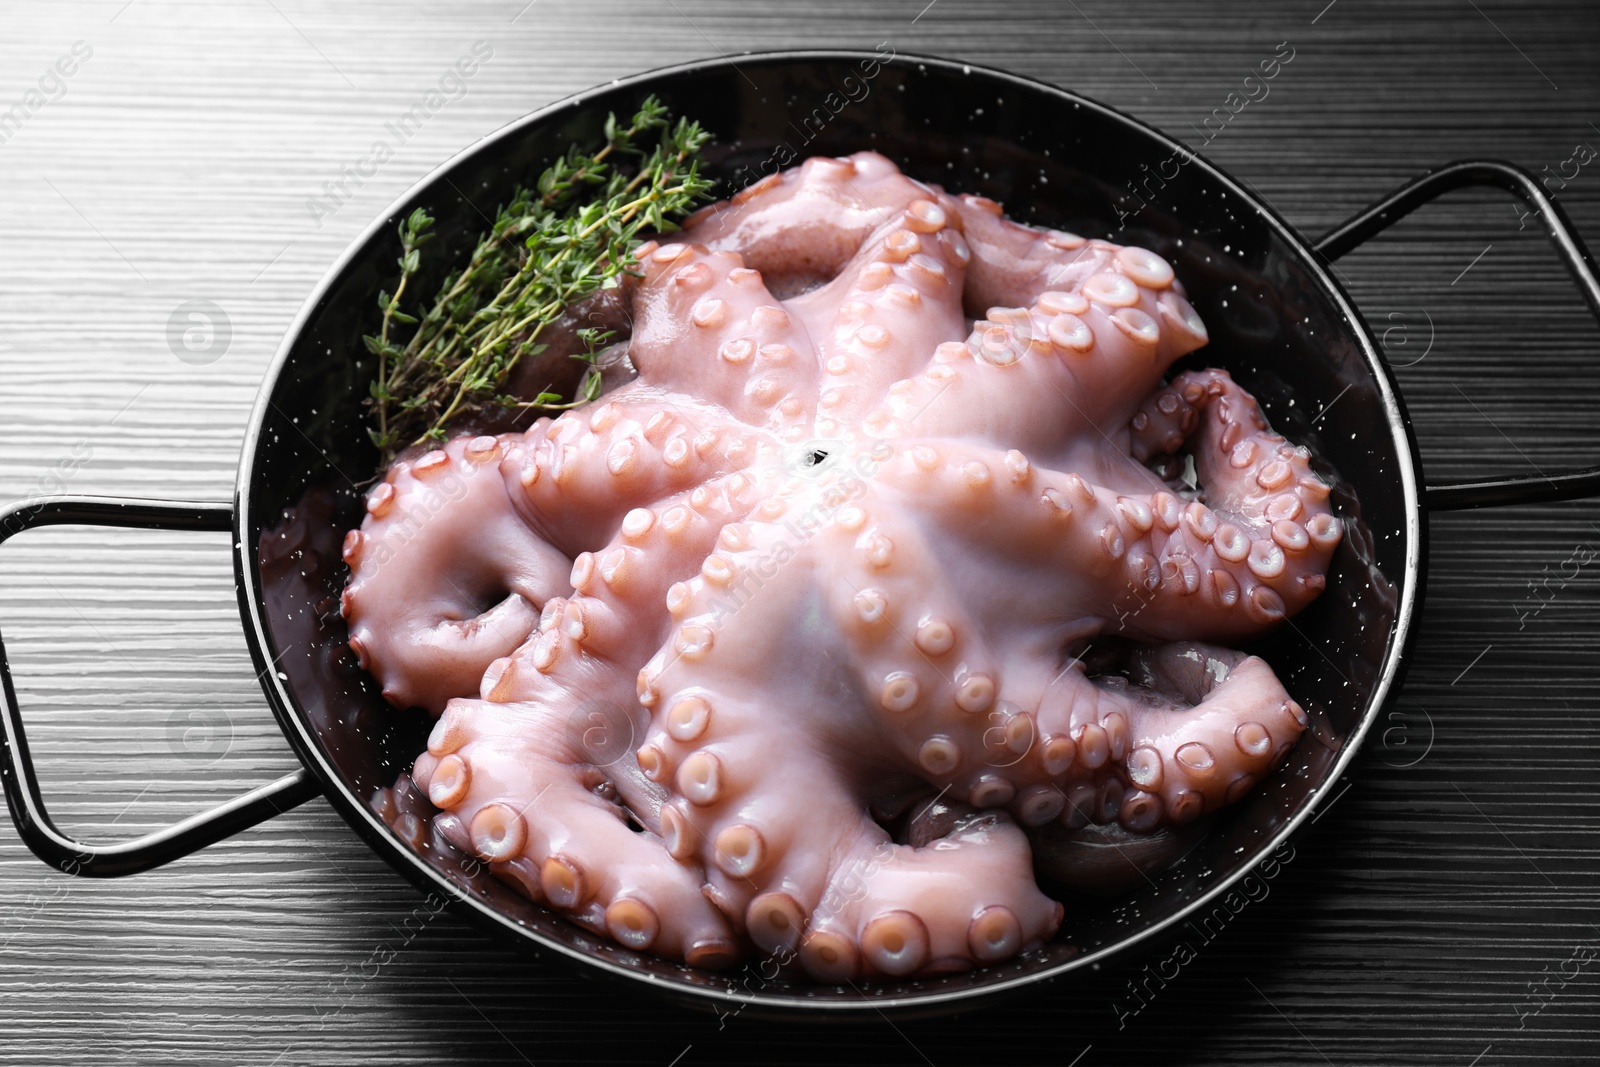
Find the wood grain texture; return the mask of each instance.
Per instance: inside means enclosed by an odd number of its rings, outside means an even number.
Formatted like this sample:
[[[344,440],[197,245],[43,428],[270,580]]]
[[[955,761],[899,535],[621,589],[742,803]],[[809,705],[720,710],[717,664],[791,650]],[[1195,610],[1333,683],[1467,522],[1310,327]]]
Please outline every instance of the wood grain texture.
[[[1082,91],[1185,138],[1283,40],[1295,61],[1204,150],[1314,235],[1431,164],[1482,155],[1555,171],[1581,141],[1600,146],[1600,13],[1591,2],[1301,0],[1279,5],[948,0],[797,0],[777,8],[728,0],[322,4],[293,0],[0,4],[0,111],[19,99],[79,39],[94,50],[56,99],[0,144],[0,501],[48,490],[227,498],[256,385],[299,304],[341,249],[396,195],[449,153],[528,110],[615,75],[720,52],[805,45],[897,48],[994,64]],[[1578,545],[1600,547],[1600,506],[1590,502],[1435,517],[1421,633],[1404,687],[1330,808],[1295,838],[1295,861],[1137,1013],[1120,968],[953,1019],[806,1026],[688,1014],[518,955],[443,914],[410,936],[402,925],[421,901],[319,801],[156,873],[102,883],[56,876],[0,832],[0,1064],[841,1063],[1507,1064],[1592,1062],[1600,1025],[1600,732],[1600,563],[1562,566]],[[0,616],[55,814],[69,830],[107,839],[155,828],[295,765],[251,679],[222,536],[64,530],[25,535],[0,550]],[[1433,479],[1597,461],[1596,332],[1542,239],[1505,198],[1454,195],[1339,264],[1366,318],[1394,344],[1403,388]],[[480,38],[496,50],[463,97],[441,111],[329,217],[314,221],[305,205]],[[173,309],[192,298],[219,304],[233,330],[225,356],[201,367],[175,359],[166,335]],[[1600,160],[1559,192],[1579,228],[1600,242]]]

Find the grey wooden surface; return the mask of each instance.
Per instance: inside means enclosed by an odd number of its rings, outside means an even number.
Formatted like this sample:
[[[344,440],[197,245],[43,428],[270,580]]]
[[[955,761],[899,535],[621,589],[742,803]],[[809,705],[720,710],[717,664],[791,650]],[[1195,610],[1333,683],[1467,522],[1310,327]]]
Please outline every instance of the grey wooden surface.
[[[803,45],[919,50],[1002,66],[1082,91],[1185,138],[1282,41],[1296,58],[1205,150],[1313,235],[1430,164],[1485,154],[1571,178],[1558,194],[1582,230],[1600,242],[1600,160],[1562,167],[1579,144],[1600,145],[1600,12],[1592,2],[1300,0],[1282,4],[799,0],[777,7],[728,0],[323,4],[300,0],[33,2],[0,3],[0,114],[43,81],[50,100],[0,142],[0,502],[51,490],[226,499],[255,389],[295,309],[339,251],[395,196],[449,153],[528,110],[612,76],[718,52]],[[1600,546],[1600,504],[1576,503],[1440,516],[1433,521],[1427,605],[1408,680],[1338,797],[1295,841],[1295,858],[1256,902],[1135,1014],[1119,969],[955,1019],[806,1026],[697,1015],[594,985],[487,939],[448,914],[401,932],[420,900],[320,800],[167,868],[120,881],[90,882],[53,874],[0,829],[0,1064],[597,1063],[1181,1063],[1478,1064],[1593,1062],[1600,1044],[1600,562],[1569,562]],[[0,550],[0,616],[55,815],[67,829],[104,840],[155,828],[294,766],[251,677],[222,536],[63,530],[23,535]],[[1454,196],[1339,265],[1368,320],[1388,335],[1432,478],[1551,469],[1600,457],[1595,330],[1539,235],[1507,201],[1488,194]],[[494,55],[448,106],[321,219],[307,205],[480,39]],[[232,334],[198,364],[175,357],[168,320],[190,300],[213,301]],[[92,54],[58,84],[47,73],[80,40]]]

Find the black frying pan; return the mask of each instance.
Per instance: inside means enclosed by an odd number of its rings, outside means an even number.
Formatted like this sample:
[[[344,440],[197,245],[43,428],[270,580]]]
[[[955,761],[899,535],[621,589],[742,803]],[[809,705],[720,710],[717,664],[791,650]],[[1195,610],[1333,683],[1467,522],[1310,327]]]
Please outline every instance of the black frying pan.
[[[1239,882],[1274,854],[1348,764],[1400,675],[1422,593],[1427,511],[1569,498],[1600,492],[1600,467],[1542,477],[1425,487],[1405,410],[1373,336],[1325,265],[1439,194],[1469,185],[1494,185],[1521,197],[1550,235],[1597,317],[1600,301],[1592,260],[1559,207],[1525,171],[1501,162],[1458,162],[1422,177],[1312,244],[1228,176],[1160,133],[1090,100],[1003,72],[889,53],[788,52],[693,63],[636,77],[550,106],[486,138],[429,175],[363,234],[324,278],[290,329],[266,378],[247,434],[233,503],[63,497],[26,502],[0,515],[0,540],[28,527],[66,523],[233,531],[240,609],[263,689],[304,768],[222,806],[135,841],[100,848],[73,840],[51,825],[33,769],[12,682],[0,648],[5,740],[0,771],[17,830],[37,856],[71,874],[108,877],[146,870],[218,840],[322,793],[369,845],[417,885],[498,935],[706,1005],[722,1001],[772,1009],[937,1009],[1083,968],[1188,920],[1204,922]],[[996,198],[1020,219],[1151,248],[1171,260],[1212,333],[1199,361],[1225,367],[1258,397],[1275,428],[1315,451],[1347,527],[1322,598],[1253,650],[1267,657],[1313,722],[1276,776],[1225,813],[1182,861],[1118,898],[1073,900],[1054,942],[1002,966],[927,980],[846,989],[783,982],[759,961],[731,975],[692,970],[599,939],[515,895],[436,839],[412,848],[367,803],[422,750],[427,722],[386,708],[346,650],[335,603],[344,578],[338,542],[362,514],[358,489],[376,469],[360,404],[374,366],[360,341],[399,252],[394,223],[418,205],[439,218],[427,291],[455,253],[463,253],[514,183],[535,173],[571,143],[596,141],[607,112],[630,113],[648,92],[712,130],[711,169],[733,188],[804,155],[878,149],[916,177]]]

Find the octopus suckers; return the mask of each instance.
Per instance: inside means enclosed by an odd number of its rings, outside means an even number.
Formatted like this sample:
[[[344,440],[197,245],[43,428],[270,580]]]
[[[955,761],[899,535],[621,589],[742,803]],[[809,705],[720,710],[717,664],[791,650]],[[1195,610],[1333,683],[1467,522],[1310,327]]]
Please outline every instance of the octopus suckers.
[[[598,569],[602,580],[614,587],[620,586],[626,581],[628,574],[626,565],[628,558],[627,550],[619,547],[610,551],[600,558]]]
[[[691,314],[691,320],[697,327],[708,328],[721,326],[727,321],[729,314],[728,304],[723,300],[716,298],[709,298],[698,303]]]
[[[636,540],[642,538],[654,527],[656,520],[655,513],[648,508],[640,507],[629,511],[624,518],[621,529],[623,536],[631,540]]]
[[[468,765],[459,755],[451,754],[440,759],[435,767],[427,788],[429,799],[437,807],[450,808],[464,799],[470,787],[471,773]]]
[[[469,740],[470,732],[467,727],[464,714],[459,707],[447,707],[430,732],[427,744],[427,751],[435,756],[442,757],[458,750]]]
[[[979,776],[969,791],[969,799],[973,805],[982,808],[995,808],[1009,803],[1015,795],[1015,785],[1008,779],[994,773],[987,773]]]
[[[1078,758],[1084,767],[1093,770],[1104,766],[1110,757],[1110,740],[1105,730],[1098,724],[1091,723],[1083,726],[1076,739],[1078,747]]]
[[[1070,769],[1076,759],[1077,745],[1070,737],[1062,736],[1046,737],[1040,748],[1041,760],[1045,773],[1053,778],[1065,773]]]
[[[1265,514],[1268,519],[1275,523],[1296,519],[1302,513],[1303,505],[1299,495],[1293,492],[1289,492],[1276,497],[1268,504]]]
[[[874,623],[884,618],[888,608],[887,600],[883,592],[874,588],[858,591],[853,598],[852,603],[858,618],[867,623]]]
[[[890,234],[885,241],[885,257],[892,262],[903,262],[922,249],[922,243],[916,232],[908,230],[898,230]]]
[[[799,953],[802,965],[812,977],[821,981],[838,982],[853,980],[859,972],[859,954],[854,944],[836,931],[812,928],[801,939]]]
[[[1275,541],[1257,540],[1251,543],[1247,564],[1251,572],[1261,579],[1272,579],[1282,574],[1286,565],[1286,559],[1283,549]]]
[[[867,514],[862,508],[852,505],[840,509],[834,516],[833,522],[841,529],[852,532],[860,530],[867,520]]]
[[[958,708],[964,712],[974,714],[986,711],[994,704],[996,689],[993,679],[985,673],[971,673],[957,682],[955,693],[955,702]]]
[[[1239,598],[1239,585],[1236,579],[1227,571],[1218,569],[1211,572],[1212,582],[1218,602],[1222,607],[1230,607],[1237,603]]]
[[[1059,788],[1050,783],[1041,783],[1028,787],[1021,795],[1017,804],[1017,813],[1020,820],[1027,826],[1041,826],[1058,819],[1065,805],[1066,798]]]
[[[726,557],[714,553],[706,557],[701,567],[701,573],[707,582],[719,585],[727,585],[734,579],[736,571],[733,564]]]
[[[1073,508],[1071,501],[1059,490],[1053,487],[1047,487],[1041,494],[1040,501],[1059,518],[1065,518],[1071,515]]]
[[[1158,323],[1147,313],[1135,306],[1117,309],[1111,316],[1111,321],[1128,338],[1142,347],[1153,348],[1160,342],[1160,331]]]
[[[640,747],[635,754],[642,772],[649,780],[659,782],[665,778],[668,768],[665,757],[659,748],[653,744],[647,744]],[[663,807],[662,816],[663,832],[666,833],[667,819],[667,809]]]
[[[674,505],[663,512],[659,521],[663,530],[670,535],[679,535],[690,525],[691,513],[689,509],[681,505]]]
[[[1238,527],[1230,523],[1224,523],[1217,526],[1213,546],[1218,556],[1229,563],[1239,563],[1245,560],[1250,550],[1250,541]]]
[[[703,262],[693,262],[681,269],[674,279],[674,285],[691,290],[702,289],[710,285],[714,279],[714,275],[711,269]]]
[[[1342,531],[1339,520],[1331,514],[1321,513],[1311,519],[1306,525],[1307,532],[1313,541],[1321,547],[1327,548],[1337,544],[1341,537]]]
[[[704,733],[710,722],[711,710],[709,703],[703,698],[698,696],[689,696],[676,701],[667,712],[666,719],[667,731],[673,739],[682,742],[690,742],[696,740]]]
[[[862,932],[862,953],[878,970],[895,977],[904,977],[921,969],[927,961],[929,950],[929,934],[926,926],[919,917],[909,911],[895,910],[881,915],[869,922]]]
[[[1082,284],[1081,293],[1090,300],[1115,308],[1128,307],[1138,302],[1140,295],[1139,287],[1127,277],[1121,274],[1101,271],[1092,275]]]
[[[589,892],[588,880],[582,868],[564,856],[554,855],[545,860],[540,873],[541,887],[547,899],[558,907],[572,909],[587,899]]]
[[[1118,822],[1126,829],[1135,833],[1151,833],[1160,825],[1164,814],[1162,800],[1158,794],[1143,792],[1136,792],[1124,798],[1117,815]]]
[[[894,547],[892,540],[881,533],[869,532],[863,539],[862,545],[863,553],[867,562],[875,568],[884,568],[892,559]]]
[[[1006,906],[996,905],[984,909],[970,922],[967,939],[969,949],[980,962],[992,962],[1009,958],[1021,949],[1022,933],[1020,924],[1015,914]]]
[[[765,841],[759,831],[749,825],[735,824],[724,829],[718,833],[714,844],[718,866],[727,874],[737,877],[748,877],[758,872],[762,865],[766,855]]]
[[[634,464],[637,447],[632,439],[624,439],[613,444],[607,454],[606,465],[609,472],[613,475],[619,475],[629,470]]]
[[[1279,489],[1287,485],[1293,475],[1291,466],[1282,460],[1275,460],[1260,468],[1256,476],[1256,481],[1261,488],[1271,491]]]
[[[746,926],[753,941],[764,951],[772,953],[793,950],[798,944],[806,923],[806,917],[793,897],[783,891],[770,891],[761,894],[751,901],[746,913]]]
[[[863,344],[873,348],[882,348],[890,344],[891,336],[888,330],[878,324],[869,324],[861,327],[856,331],[855,338]]]
[[[1141,791],[1153,792],[1161,788],[1163,781],[1163,766],[1161,756],[1158,750],[1148,745],[1133,750],[1128,759],[1128,774],[1130,782]]]
[[[791,321],[788,313],[780,307],[773,305],[761,305],[754,309],[750,315],[751,322],[758,327],[766,327],[774,329],[781,329],[787,327]]]
[[[534,642],[531,658],[534,667],[542,673],[547,673],[553,669],[559,654],[561,635],[554,630],[543,634]]]
[[[955,635],[951,625],[945,620],[926,616],[919,624],[915,634],[914,641],[918,649],[930,656],[938,656],[946,654],[955,646]]]
[[[939,776],[946,776],[958,769],[961,759],[961,750],[949,736],[940,735],[928,739],[922,745],[919,752],[919,763],[928,774]]]
[[[1258,722],[1250,721],[1242,724],[1236,728],[1234,735],[1235,742],[1241,753],[1253,757],[1265,756],[1271,750],[1271,736],[1265,726]]]
[[[1078,316],[1088,311],[1089,301],[1079,293],[1054,290],[1042,292],[1035,302],[1041,312],[1052,316],[1063,314]]]
[[[1126,550],[1126,543],[1120,528],[1114,523],[1108,523],[1103,529],[1100,536],[1100,546],[1105,555],[1114,561],[1122,558]]]
[[[448,466],[450,461],[447,453],[441,449],[434,449],[419,457],[412,466],[413,475],[424,476],[437,472]]]
[[[1150,531],[1154,522],[1154,513],[1149,504],[1144,501],[1127,497],[1120,497],[1115,506],[1118,516],[1140,535]]]
[[[369,494],[366,500],[366,509],[374,518],[381,519],[387,516],[391,509],[397,494],[394,485],[386,481],[378,484]]]
[[[709,626],[693,623],[687,623],[679,627],[674,646],[679,655],[688,660],[696,660],[705,656],[711,649],[714,642],[714,632]]]
[[[925,199],[911,201],[905,212],[906,225],[911,229],[921,233],[933,233],[945,227],[948,222],[946,212],[938,204]]]
[[[1008,366],[1015,363],[1020,359],[1021,353],[1012,343],[1011,337],[1004,326],[994,325],[984,329],[981,333],[975,332],[969,344],[975,357],[983,362],[996,366]]]
[[[1139,285],[1153,289],[1164,289],[1172,285],[1175,278],[1172,267],[1161,257],[1145,249],[1128,245],[1118,250],[1116,257],[1118,264],[1124,273]]]
[[[704,751],[696,751],[685,758],[679,767],[676,777],[677,791],[697,806],[707,806],[713,804],[721,796],[722,782],[722,770],[720,761],[715,754]]]
[[[606,927],[611,936],[626,947],[639,951],[647,950],[654,942],[659,932],[660,924],[657,914],[648,904],[633,898],[624,897],[616,900],[607,907],[605,914]]]
[[[898,671],[890,673],[885,679],[880,690],[880,702],[884,709],[893,712],[904,712],[915,706],[920,696],[920,688],[915,677],[908,672]]]
[[[528,838],[523,816],[504,803],[491,803],[478,811],[472,818],[469,833],[475,850],[481,858],[492,861],[503,861],[520,855]]]
[[[878,289],[890,282],[894,276],[894,267],[889,263],[882,261],[868,264],[862,268],[858,276],[858,288],[863,291],[870,291]]]

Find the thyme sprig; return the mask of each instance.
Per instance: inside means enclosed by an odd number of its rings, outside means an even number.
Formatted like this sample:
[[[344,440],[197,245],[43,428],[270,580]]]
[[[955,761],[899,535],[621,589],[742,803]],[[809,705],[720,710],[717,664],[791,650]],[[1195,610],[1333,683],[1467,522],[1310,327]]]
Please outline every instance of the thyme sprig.
[[[701,176],[699,152],[710,137],[697,123],[673,119],[654,96],[647,98],[626,127],[611,114],[604,127],[605,144],[591,153],[575,146],[542,172],[532,188],[518,185],[462,268],[446,276],[432,302],[404,311],[408,287],[420,267],[422,246],[433,237],[434,219],[420,207],[400,223],[399,279],[393,291],[379,293],[379,333],[362,338],[379,363],[368,403],[374,417],[369,433],[386,461],[406,446],[442,439],[453,420],[494,409],[558,409],[582,403],[598,394],[600,375],[589,372],[575,398],[544,391],[530,399],[506,394],[506,382],[520,361],[546,350],[539,336],[571,304],[637,270],[632,256],[643,231],[667,232],[707,195],[714,182]],[[584,349],[573,357],[591,363],[611,338],[610,330],[578,330]]]

